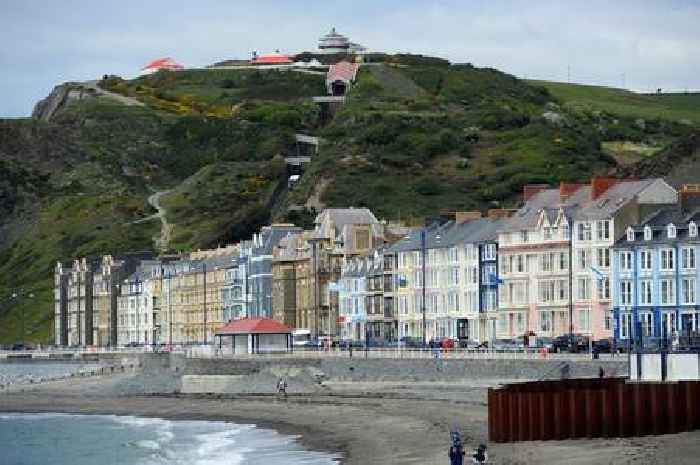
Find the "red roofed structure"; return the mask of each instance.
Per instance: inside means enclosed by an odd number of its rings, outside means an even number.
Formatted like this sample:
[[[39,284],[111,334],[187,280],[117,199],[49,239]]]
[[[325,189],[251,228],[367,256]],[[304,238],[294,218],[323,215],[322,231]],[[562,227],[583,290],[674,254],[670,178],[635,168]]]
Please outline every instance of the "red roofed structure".
[[[277,65],[292,64],[293,61],[291,56],[278,53],[272,53],[274,54],[260,55],[261,56],[255,55],[251,61],[251,64],[256,65]]]
[[[275,320],[264,318],[245,318],[232,321],[216,331],[215,337],[219,338],[219,346],[223,352],[229,352],[223,348],[230,345],[231,354],[250,353],[291,352],[293,347],[292,330],[285,325]]]
[[[352,82],[356,80],[356,75],[359,69],[359,64],[345,61],[342,61],[330,66],[326,78],[326,82],[327,90],[330,95],[337,96],[345,95]]]
[[[146,64],[141,70],[143,74],[153,73],[162,70],[180,70],[184,69],[184,66],[176,62],[170,57],[163,58],[157,59]]]

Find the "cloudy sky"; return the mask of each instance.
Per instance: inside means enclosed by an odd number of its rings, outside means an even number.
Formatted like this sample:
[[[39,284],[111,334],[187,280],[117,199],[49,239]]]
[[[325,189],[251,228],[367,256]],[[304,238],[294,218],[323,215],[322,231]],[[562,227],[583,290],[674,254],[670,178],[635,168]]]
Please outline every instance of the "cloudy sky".
[[[55,84],[70,80],[87,80],[108,73],[132,76],[150,59],[169,55],[188,66],[201,66],[223,59],[248,57],[251,50],[294,52],[315,49],[318,37],[334,26],[342,33],[376,51],[408,52],[438,55],[454,61],[498,68],[521,77],[566,81],[569,74],[571,81],[641,89],[700,89],[700,0],[617,1],[579,0],[342,0],[255,0],[116,0],[0,0],[0,117],[28,116],[35,102],[47,94]]]

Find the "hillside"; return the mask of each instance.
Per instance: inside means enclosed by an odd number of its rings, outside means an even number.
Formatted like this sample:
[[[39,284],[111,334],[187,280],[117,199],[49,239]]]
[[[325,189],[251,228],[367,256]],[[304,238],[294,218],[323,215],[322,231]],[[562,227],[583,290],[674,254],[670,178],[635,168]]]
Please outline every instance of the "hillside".
[[[425,216],[444,210],[516,206],[523,184],[585,179],[594,174],[669,175],[668,160],[688,162],[683,171],[687,178],[697,172],[696,109],[683,98],[623,98],[617,105],[606,89],[579,91],[558,84],[526,82],[500,72],[427,57],[375,55],[361,70],[345,104],[325,126],[311,97],[325,94],[324,75],[276,70],[210,69],[156,74],[132,80],[111,77],[95,84],[65,83],[37,108],[38,119],[0,121],[0,343],[17,341],[23,312],[26,316],[27,340],[48,340],[52,310],[52,269],[55,261],[85,255],[149,250],[160,253],[161,222],[149,200],[156,193],[171,229],[164,251],[184,251],[247,238],[259,227],[271,221],[289,221],[308,226],[315,210],[324,206],[367,206],[383,218],[419,224]],[[284,156],[295,152],[295,132],[321,136],[321,146],[295,188],[288,192]],[[20,288],[35,297],[10,302],[9,295]],[[307,204],[307,210],[287,208]]]

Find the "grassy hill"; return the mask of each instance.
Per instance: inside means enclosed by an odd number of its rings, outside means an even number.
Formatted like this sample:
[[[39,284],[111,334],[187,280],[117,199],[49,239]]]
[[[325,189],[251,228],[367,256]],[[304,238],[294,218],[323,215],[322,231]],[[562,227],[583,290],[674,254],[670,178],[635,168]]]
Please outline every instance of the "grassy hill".
[[[645,94],[635,93],[627,90],[609,87],[531,80],[531,84],[544,87],[555,97],[575,108],[599,110],[622,116],[653,119],[663,119],[675,121],[686,121],[695,126],[700,126],[700,93],[677,93]]]
[[[417,223],[441,210],[516,206],[523,184],[580,180],[595,174],[663,174],[669,160],[690,160],[683,173],[693,173],[698,109],[688,102],[698,96],[640,96],[611,89],[522,81],[496,70],[451,64],[438,58],[404,55],[373,55],[361,70],[345,104],[330,123],[322,126],[319,109],[309,98],[325,92],[323,75],[271,70],[228,69],[164,72],[132,80],[110,77],[99,84],[103,89],[139,99],[145,106],[124,106],[92,92],[83,100],[68,100],[48,121],[22,120],[0,121],[0,343],[17,341],[21,319],[25,314],[28,340],[48,340],[52,313],[52,271],[55,261],[86,255],[152,250],[161,224],[147,198],[157,191],[166,191],[159,200],[173,229],[169,250],[184,251],[248,238],[260,225],[283,220],[308,225],[315,206],[367,206],[383,218]],[[293,152],[295,131],[321,136],[321,148],[292,192],[287,190],[283,155]],[[8,296],[20,288],[35,297],[11,302]],[[308,211],[288,210],[291,205],[309,205]]]

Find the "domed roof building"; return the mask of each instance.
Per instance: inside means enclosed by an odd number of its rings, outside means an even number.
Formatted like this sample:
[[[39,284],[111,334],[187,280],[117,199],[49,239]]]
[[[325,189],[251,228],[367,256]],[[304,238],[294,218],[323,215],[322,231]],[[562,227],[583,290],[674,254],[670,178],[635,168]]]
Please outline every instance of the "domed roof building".
[[[356,43],[351,42],[349,39],[341,34],[337,33],[335,28],[332,28],[330,32],[319,39],[319,44],[318,46],[320,53],[326,54],[347,53],[361,53],[367,50],[366,48]]]

